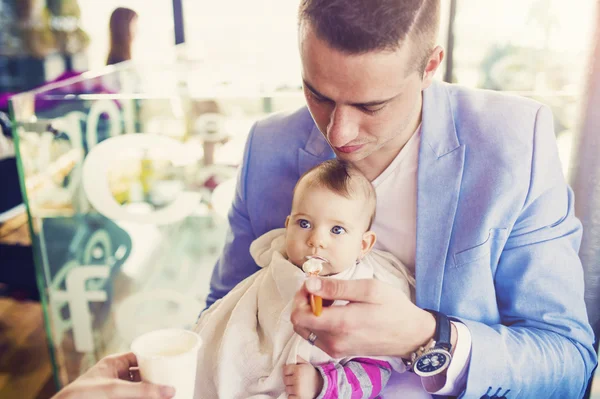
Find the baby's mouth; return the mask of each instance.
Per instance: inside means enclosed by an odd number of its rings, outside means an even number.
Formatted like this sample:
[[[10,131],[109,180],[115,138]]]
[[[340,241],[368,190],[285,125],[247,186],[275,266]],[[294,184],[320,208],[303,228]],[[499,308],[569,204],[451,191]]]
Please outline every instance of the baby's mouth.
[[[310,255],[305,257],[307,260],[314,259],[318,260],[322,262],[322,265],[320,266],[324,267],[325,264],[330,264],[328,260],[326,258],[316,255]],[[322,274],[322,271],[318,274],[322,277],[328,277],[337,274],[337,273]]]
[[[320,256],[315,255],[313,256],[306,256],[306,258],[307,260],[312,259],[316,259],[322,261],[324,263],[328,263],[328,260]]]

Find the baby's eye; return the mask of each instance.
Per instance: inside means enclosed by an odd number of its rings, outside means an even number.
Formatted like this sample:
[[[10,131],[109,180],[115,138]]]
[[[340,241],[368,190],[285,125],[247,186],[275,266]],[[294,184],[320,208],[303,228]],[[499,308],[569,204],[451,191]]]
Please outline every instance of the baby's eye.
[[[300,227],[304,229],[310,228],[311,226],[310,222],[304,219],[301,219],[297,222]]]
[[[344,234],[346,231],[343,227],[339,226],[334,226],[331,230],[332,233],[337,235]]]

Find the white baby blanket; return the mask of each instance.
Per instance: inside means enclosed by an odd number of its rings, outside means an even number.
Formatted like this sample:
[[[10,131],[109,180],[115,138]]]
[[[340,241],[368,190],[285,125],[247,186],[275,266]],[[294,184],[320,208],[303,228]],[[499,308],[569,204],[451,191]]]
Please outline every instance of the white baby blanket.
[[[331,357],[317,347],[310,344],[294,332],[290,319],[293,297],[306,279],[305,274],[288,260],[285,253],[285,229],[277,229],[264,234],[252,243],[250,251],[256,262],[262,269],[239,284],[227,295],[202,314],[195,329],[203,339],[203,345],[199,355],[195,395],[197,399],[272,398],[287,398],[283,381],[283,367],[287,364],[295,364],[299,356],[315,365],[331,361]],[[354,279],[375,278],[399,287],[414,299],[414,279],[406,267],[392,255],[381,251],[373,250],[357,265],[344,272],[330,278]]]

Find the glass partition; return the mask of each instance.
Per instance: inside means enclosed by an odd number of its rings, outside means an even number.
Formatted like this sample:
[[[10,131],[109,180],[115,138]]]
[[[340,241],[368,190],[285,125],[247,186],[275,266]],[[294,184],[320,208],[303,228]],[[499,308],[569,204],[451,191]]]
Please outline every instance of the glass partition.
[[[16,144],[22,187],[30,221],[37,271],[56,377],[61,385],[73,380],[105,354],[127,350],[132,339],[143,332],[166,326],[191,327],[203,308],[212,269],[225,239],[227,212],[234,192],[236,171],[242,157],[246,136],[253,122],[271,112],[301,106],[304,100],[300,91],[263,93],[259,84],[235,84],[217,70],[188,59],[169,65],[144,66],[131,64],[108,68],[98,74],[87,73],[68,81],[12,97],[11,113],[16,133]]]

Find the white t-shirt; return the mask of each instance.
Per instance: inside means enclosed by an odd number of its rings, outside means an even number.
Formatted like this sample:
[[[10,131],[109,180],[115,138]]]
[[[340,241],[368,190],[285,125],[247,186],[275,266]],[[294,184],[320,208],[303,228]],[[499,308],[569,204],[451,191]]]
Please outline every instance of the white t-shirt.
[[[378,236],[374,248],[389,252],[396,256],[401,262],[411,270],[414,276],[415,269],[416,247],[417,183],[418,157],[420,142],[420,129],[419,127],[400,152],[392,162],[372,183],[375,188],[377,197],[376,213],[372,228]]]
[[[415,270],[416,248],[417,194],[418,159],[421,137],[421,130],[420,126],[393,161],[372,183],[375,188],[377,197],[376,213],[372,228],[378,237],[374,248],[392,253],[414,274]],[[458,340],[453,354],[453,358],[446,374],[446,381],[439,377],[420,378],[413,373],[393,374],[384,392],[384,399],[395,398],[412,399],[431,398],[430,393],[441,395],[458,395],[465,389],[467,372],[470,361],[471,339],[469,329],[460,322],[454,322],[458,332]]]

